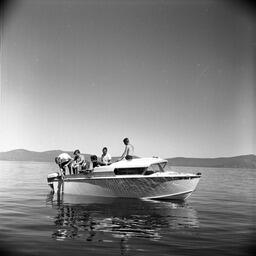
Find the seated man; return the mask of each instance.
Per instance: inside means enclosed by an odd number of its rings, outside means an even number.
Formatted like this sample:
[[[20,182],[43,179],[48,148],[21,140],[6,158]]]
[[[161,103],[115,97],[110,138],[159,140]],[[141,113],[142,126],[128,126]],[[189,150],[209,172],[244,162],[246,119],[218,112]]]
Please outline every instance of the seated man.
[[[91,161],[89,169],[90,170],[94,169],[96,167],[100,166],[99,161],[98,163],[98,159],[96,155],[91,155],[90,160],[91,158]]]
[[[73,154],[75,155],[74,161],[72,165],[73,173],[76,174],[77,174],[82,170],[86,168],[86,162],[84,157],[85,156],[80,153],[80,150],[76,149],[78,150],[75,150]]]
[[[124,159],[128,160],[132,160],[134,157],[134,148],[132,144],[131,145],[128,138],[125,138],[123,141],[123,142],[125,145],[125,149],[122,155],[117,161],[120,161]]]
[[[107,165],[111,164],[111,157],[109,153],[106,151],[108,151],[107,147],[104,147],[102,151],[103,153],[101,157],[100,165]]]
[[[59,167],[61,172],[61,175],[66,175],[66,170],[67,168],[69,169],[69,173],[71,176],[71,168],[73,167],[71,167],[73,160],[73,159],[69,154],[65,153],[61,153],[60,155],[55,158],[56,165],[57,163]]]

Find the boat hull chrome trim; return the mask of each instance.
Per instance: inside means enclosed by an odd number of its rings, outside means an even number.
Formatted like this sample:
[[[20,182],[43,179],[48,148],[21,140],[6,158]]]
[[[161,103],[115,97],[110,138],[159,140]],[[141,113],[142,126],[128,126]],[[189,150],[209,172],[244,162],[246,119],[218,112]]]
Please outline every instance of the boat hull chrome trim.
[[[69,176],[71,177],[65,177],[64,181],[67,182],[86,182],[92,180],[105,180],[128,179],[162,179],[170,181],[179,180],[186,180],[198,178],[202,177],[197,175],[189,176],[175,176],[171,177],[167,176],[153,176],[147,175],[149,176],[142,175],[144,176],[140,175],[135,177],[133,176],[129,176],[123,177],[119,176],[103,177],[92,177],[94,178],[86,177],[75,177]]]

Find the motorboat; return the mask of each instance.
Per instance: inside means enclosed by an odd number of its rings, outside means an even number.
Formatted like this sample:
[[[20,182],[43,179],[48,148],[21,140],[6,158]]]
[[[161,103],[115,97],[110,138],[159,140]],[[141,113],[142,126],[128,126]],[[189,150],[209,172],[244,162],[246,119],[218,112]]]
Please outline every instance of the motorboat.
[[[180,173],[171,170],[167,160],[156,157],[150,158],[137,158],[130,160],[124,160],[113,163],[109,165],[96,167],[91,171],[86,171],[83,173],[72,175],[67,175],[63,176],[58,173],[49,174],[47,178],[48,183],[54,192],[75,195],[110,197],[140,198],[147,199],[164,199],[183,200],[189,197],[196,187],[201,177],[201,173],[194,174],[190,173]]]

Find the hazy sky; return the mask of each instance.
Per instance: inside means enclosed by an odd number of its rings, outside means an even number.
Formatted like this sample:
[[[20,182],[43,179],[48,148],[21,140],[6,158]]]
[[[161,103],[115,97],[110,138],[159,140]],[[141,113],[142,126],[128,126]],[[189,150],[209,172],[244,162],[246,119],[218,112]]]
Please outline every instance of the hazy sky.
[[[38,151],[57,149],[72,150],[79,148],[82,152],[99,155],[103,146],[107,146],[111,155],[120,155],[124,148],[122,141],[124,137],[129,137],[135,148],[136,155],[170,157],[180,156],[203,157],[233,156],[243,154],[256,153],[256,138],[255,134],[256,122],[255,46],[255,16],[249,6],[240,4],[236,1],[186,1],[171,0],[167,1],[109,1],[55,0],[49,1],[29,0],[21,0],[13,3],[6,12],[1,34],[1,97],[0,120],[0,152],[20,148]]]

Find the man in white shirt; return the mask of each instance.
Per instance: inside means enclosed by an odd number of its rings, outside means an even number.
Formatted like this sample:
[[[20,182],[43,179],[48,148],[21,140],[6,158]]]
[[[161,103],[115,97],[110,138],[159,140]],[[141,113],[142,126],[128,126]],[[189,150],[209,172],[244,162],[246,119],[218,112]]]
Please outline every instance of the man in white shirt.
[[[103,153],[101,157],[101,163],[99,164],[104,165],[109,165],[111,162],[111,157],[109,153],[108,154],[108,150],[107,147],[104,147],[102,151]]]
[[[61,153],[60,155],[55,158],[55,162],[59,165],[60,170],[62,173],[62,174],[66,175],[66,169],[68,166],[70,176],[72,172],[71,168],[72,169],[71,165],[73,161],[73,159],[69,154],[65,153]]]

